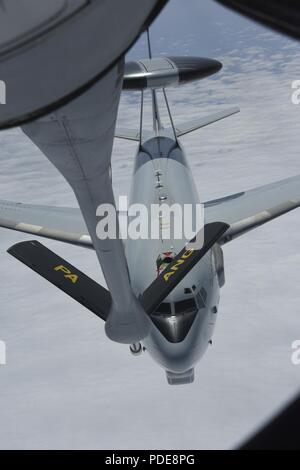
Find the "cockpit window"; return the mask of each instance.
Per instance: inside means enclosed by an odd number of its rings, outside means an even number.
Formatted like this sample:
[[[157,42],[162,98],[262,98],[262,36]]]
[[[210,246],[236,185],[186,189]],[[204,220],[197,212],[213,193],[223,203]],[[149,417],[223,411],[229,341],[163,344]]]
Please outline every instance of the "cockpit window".
[[[156,313],[164,314],[167,315],[171,315],[171,304],[169,303],[161,303],[159,307],[156,309]]]
[[[197,311],[198,309],[194,298],[190,298],[174,303],[175,310],[175,314],[183,314]],[[161,315],[172,315],[171,304],[172,303],[168,303],[164,302],[166,303],[161,303],[159,307],[156,309],[155,313]]]
[[[198,293],[197,292],[196,298],[200,309],[204,308],[206,307],[207,293],[205,289],[205,288],[202,287]]]
[[[192,312],[197,310],[197,307],[194,298],[190,298],[175,303],[175,310],[176,314],[182,314]]]
[[[200,290],[200,293],[202,298],[204,302],[205,303],[206,303],[207,297],[207,292],[203,286]]]

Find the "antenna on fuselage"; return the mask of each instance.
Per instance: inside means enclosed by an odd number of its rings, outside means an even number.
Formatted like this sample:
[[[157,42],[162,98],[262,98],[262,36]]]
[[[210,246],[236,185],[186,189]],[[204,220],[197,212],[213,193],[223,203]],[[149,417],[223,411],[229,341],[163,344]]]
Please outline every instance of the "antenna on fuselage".
[[[160,130],[164,129],[163,128],[160,117],[157,99],[156,89],[152,89],[151,91],[152,95],[152,100],[153,120],[153,129],[156,134],[158,134]],[[150,37],[149,28],[147,30],[147,39],[148,49],[149,59],[152,59],[152,54]]]

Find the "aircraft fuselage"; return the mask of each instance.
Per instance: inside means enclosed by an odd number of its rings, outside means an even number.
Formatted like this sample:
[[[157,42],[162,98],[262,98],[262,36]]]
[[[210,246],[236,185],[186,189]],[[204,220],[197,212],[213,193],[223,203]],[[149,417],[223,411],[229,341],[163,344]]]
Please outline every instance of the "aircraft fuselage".
[[[155,313],[151,315],[152,325],[150,333],[142,342],[148,352],[167,372],[169,383],[184,383],[193,381],[193,368],[196,363],[203,355],[211,342],[217,315],[220,289],[214,250],[210,250],[204,257],[190,272],[164,301]],[[152,137],[141,145],[137,153],[135,163],[130,199],[130,204],[142,204],[150,208],[150,204],[190,204],[195,206],[200,204],[199,196],[194,183],[193,178],[182,148],[175,140],[167,136]],[[138,297],[157,276],[157,269],[156,260],[159,255],[166,252],[172,252],[179,253],[188,240],[184,239],[165,238],[163,234],[164,226],[164,220],[160,220],[162,229],[159,239],[143,239],[133,240],[129,238],[126,244],[126,252],[132,286],[135,293]]]

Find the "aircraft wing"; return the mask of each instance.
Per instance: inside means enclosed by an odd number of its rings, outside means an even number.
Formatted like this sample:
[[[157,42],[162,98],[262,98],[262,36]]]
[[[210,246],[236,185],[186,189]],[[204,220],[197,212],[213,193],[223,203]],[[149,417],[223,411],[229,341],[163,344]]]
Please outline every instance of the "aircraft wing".
[[[263,186],[247,191],[231,195],[220,199],[209,201],[205,203],[205,222],[210,223],[216,221],[221,221],[230,225],[230,227],[221,239],[220,243],[224,244],[247,232],[272,220],[300,206],[300,175]]]
[[[26,204],[15,202],[0,200],[0,227],[2,227],[26,233],[31,234],[89,248],[93,248],[92,242],[85,224],[79,209],[75,208],[58,207]]]

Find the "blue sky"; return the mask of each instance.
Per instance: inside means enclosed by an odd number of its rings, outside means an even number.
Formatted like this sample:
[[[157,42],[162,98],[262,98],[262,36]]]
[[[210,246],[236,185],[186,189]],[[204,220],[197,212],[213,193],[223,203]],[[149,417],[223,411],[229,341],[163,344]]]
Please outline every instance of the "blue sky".
[[[223,55],[229,52],[234,48],[242,48],[246,43],[250,46],[262,45],[260,35],[269,30],[239,15],[211,0],[171,0],[164,9],[162,13],[151,27],[151,33],[154,53],[159,54],[199,55],[210,56]],[[274,49],[281,46],[282,41],[293,43],[297,43],[276,33],[272,33],[272,40],[264,44],[265,49]],[[139,57],[146,52],[145,42],[142,38],[130,53],[128,57]],[[242,44],[239,37],[242,36]]]

